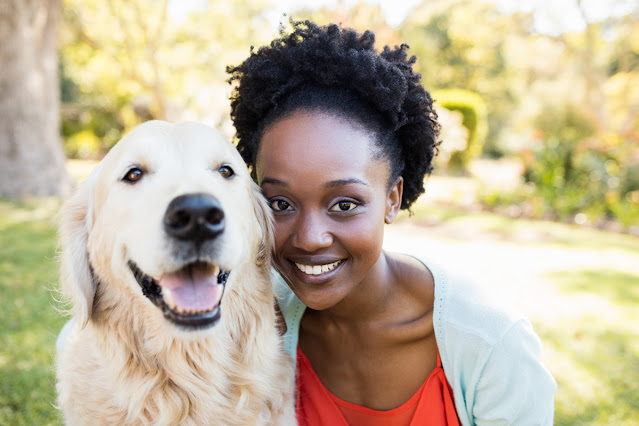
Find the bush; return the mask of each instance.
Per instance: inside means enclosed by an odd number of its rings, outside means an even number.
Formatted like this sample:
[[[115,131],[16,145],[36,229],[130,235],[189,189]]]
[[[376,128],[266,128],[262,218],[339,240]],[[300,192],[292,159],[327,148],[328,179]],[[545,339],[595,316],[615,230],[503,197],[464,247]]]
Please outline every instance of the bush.
[[[517,194],[484,194],[481,201],[491,209],[513,203],[519,206],[524,215],[566,221],[574,221],[581,224],[605,224],[615,220],[626,228],[639,224],[639,148],[630,141],[616,134],[596,135],[590,120],[575,107],[569,106],[547,108],[536,120],[536,138],[531,148],[520,152],[524,163],[524,177],[526,184]]]
[[[468,138],[466,148],[462,150],[452,152],[448,165],[452,170],[466,171],[471,160],[477,157],[482,151],[488,129],[486,113],[486,106],[482,98],[477,94],[468,90],[458,89],[446,89],[433,91],[432,95],[438,105],[450,111],[457,111],[461,113],[463,117],[462,124],[468,131]]]
[[[99,159],[121,138],[125,131],[148,118],[137,114],[132,98],[128,95],[112,95],[84,93],[66,73],[64,65],[64,58],[61,58],[60,67],[61,119],[61,135],[65,152],[68,158]]]
[[[118,116],[113,112],[91,105],[79,105],[67,104],[62,107],[61,126],[64,150],[68,158],[99,159],[120,139],[125,129]]]

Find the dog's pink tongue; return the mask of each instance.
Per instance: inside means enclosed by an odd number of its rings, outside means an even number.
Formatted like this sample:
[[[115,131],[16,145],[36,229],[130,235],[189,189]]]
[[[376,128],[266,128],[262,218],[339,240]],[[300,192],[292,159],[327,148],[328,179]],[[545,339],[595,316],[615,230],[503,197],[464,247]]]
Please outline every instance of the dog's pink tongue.
[[[175,273],[165,274],[160,278],[159,283],[162,288],[163,301],[172,309],[182,312],[188,313],[209,311],[216,307],[219,303],[222,297],[224,285],[217,283],[217,274],[212,274],[210,269],[190,267]]]

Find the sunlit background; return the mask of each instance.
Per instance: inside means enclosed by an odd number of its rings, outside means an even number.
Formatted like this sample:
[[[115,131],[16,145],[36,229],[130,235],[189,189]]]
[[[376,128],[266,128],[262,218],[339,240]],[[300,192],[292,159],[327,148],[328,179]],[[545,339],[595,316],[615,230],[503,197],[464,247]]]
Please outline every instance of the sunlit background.
[[[238,64],[249,54],[250,48],[265,45],[293,18],[375,30],[380,47],[407,42],[416,56],[424,84],[438,102],[444,133],[438,167],[448,173],[467,173],[476,158],[512,159],[499,164],[515,167],[518,176],[508,176],[508,184],[522,183],[514,191],[491,193],[488,187],[480,200],[486,208],[498,209],[509,205],[511,214],[588,224],[639,234],[639,94],[637,1],[629,1],[449,1],[282,1],[250,0],[231,2],[194,0],[161,2],[138,0],[132,2],[66,0],[61,24],[62,132],[66,154],[73,158],[99,158],[131,127],[148,118],[203,121],[220,129],[228,138],[234,135],[229,116],[226,65]]]
[[[555,420],[558,425],[639,425],[639,1],[635,0],[381,0],[375,1],[229,0],[0,0],[0,197],[0,295],[5,307],[0,312],[0,424],[60,424],[54,407],[53,342],[64,320],[49,290],[57,287],[55,213],[62,198],[128,130],[148,119],[203,121],[233,139],[226,66],[240,64],[250,53],[290,28],[289,19],[311,19],[321,24],[333,23],[375,32],[378,47],[408,43],[425,86],[435,98],[442,127],[442,143],[434,175],[426,181],[427,190],[413,209],[386,230],[386,248],[431,258],[480,278],[490,295],[527,313],[544,343],[544,360],[559,383]]]

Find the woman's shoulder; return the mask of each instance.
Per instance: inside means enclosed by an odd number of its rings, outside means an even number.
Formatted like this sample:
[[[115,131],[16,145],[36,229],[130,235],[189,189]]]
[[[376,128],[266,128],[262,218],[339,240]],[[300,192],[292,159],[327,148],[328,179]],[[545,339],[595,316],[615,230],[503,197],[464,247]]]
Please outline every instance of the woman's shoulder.
[[[466,273],[428,259],[418,258],[429,269],[435,282],[434,317],[436,331],[442,333],[448,330],[455,329],[462,333],[472,335],[490,345],[494,344],[511,326],[526,318],[523,314],[502,301],[496,294],[491,294],[480,281]]]

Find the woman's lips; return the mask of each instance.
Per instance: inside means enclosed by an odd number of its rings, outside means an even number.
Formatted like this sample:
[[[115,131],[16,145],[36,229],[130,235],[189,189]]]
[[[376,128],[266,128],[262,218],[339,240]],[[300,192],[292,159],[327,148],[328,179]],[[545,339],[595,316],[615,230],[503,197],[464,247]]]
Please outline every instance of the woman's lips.
[[[346,259],[335,260],[326,258],[322,259],[312,259],[289,258],[288,261],[290,266],[289,270],[292,276],[295,276],[300,283],[304,283],[312,285],[318,285],[326,283],[334,279],[346,262]]]

